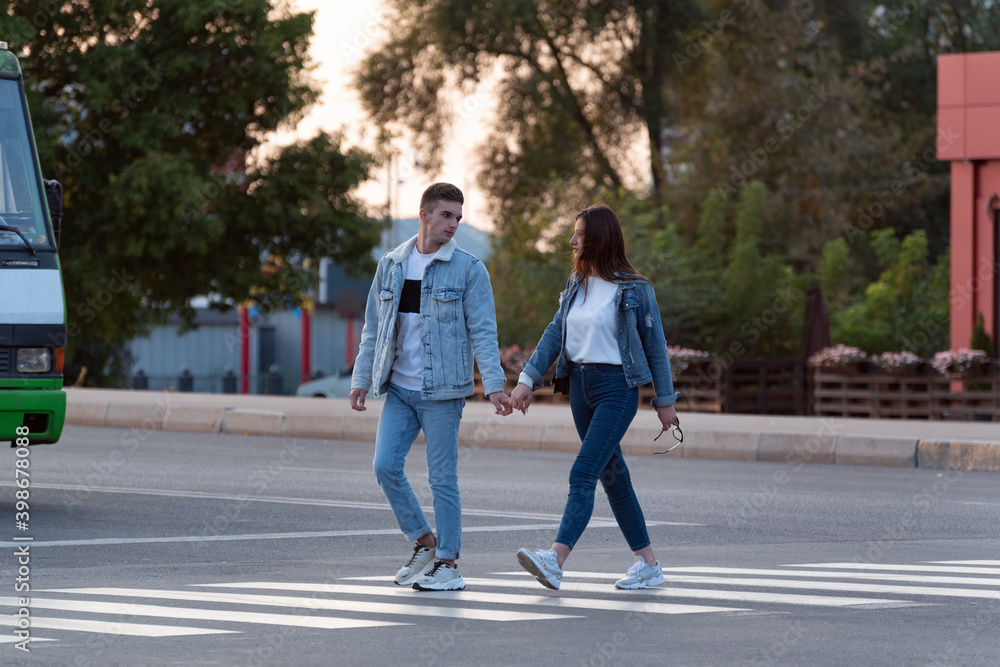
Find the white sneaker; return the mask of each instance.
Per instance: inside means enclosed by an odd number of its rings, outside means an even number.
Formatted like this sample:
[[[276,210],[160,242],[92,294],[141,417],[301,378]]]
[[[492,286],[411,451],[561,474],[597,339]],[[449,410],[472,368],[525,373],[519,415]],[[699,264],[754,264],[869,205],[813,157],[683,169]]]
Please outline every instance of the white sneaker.
[[[656,586],[664,583],[665,579],[663,575],[659,561],[652,565],[646,564],[642,556],[636,556],[636,562],[629,568],[625,577],[617,581],[615,587],[619,589],[633,590],[640,589],[650,586]]]
[[[409,586],[429,568],[434,559],[435,551],[433,548],[429,548],[417,543],[414,547],[413,553],[408,561],[397,573],[394,579],[394,584],[402,586]]]
[[[524,569],[533,575],[542,585],[555,590],[560,588],[563,571],[558,565],[556,551],[539,549],[530,550],[522,548],[517,553],[518,561]]]
[[[466,587],[457,565],[453,566],[438,559],[431,568],[422,575],[414,580],[412,587],[414,590],[427,591],[449,591],[462,590]]]

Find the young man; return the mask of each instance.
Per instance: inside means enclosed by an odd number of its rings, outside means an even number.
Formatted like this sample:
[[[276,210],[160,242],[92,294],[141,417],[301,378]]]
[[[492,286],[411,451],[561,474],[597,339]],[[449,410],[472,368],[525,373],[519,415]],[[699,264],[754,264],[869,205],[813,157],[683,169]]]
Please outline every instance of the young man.
[[[418,234],[381,258],[369,293],[359,353],[355,363],[350,399],[353,410],[364,411],[367,391],[386,395],[378,426],[373,468],[405,538],[416,541],[409,561],[397,572],[394,583],[420,590],[461,590],[466,586],[456,562],[460,555],[461,513],[457,474],[457,448],[459,425],[465,401],[474,391],[473,358],[479,366],[485,392],[499,414],[506,416],[512,412],[504,387],[506,379],[499,360],[494,301],[489,276],[481,261],[459,248],[453,238],[462,217],[463,194],[455,185],[439,182],[427,188],[421,197]],[[421,428],[424,432],[429,482],[432,491],[437,536],[432,530],[404,473],[405,457]]]

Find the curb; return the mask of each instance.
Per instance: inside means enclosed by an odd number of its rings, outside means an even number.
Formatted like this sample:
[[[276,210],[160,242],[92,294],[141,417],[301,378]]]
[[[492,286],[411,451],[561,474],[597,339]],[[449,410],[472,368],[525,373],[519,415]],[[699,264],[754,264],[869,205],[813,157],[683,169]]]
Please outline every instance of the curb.
[[[766,428],[784,418],[762,419],[758,416],[731,416],[731,421],[715,415],[704,418],[705,427],[686,427],[684,444],[668,456],[676,458],[761,462],[900,467],[1000,472],[1000,442],[985,440],[960,440],[844,433],[845,426],[828,418],[795,418],[794,427]],[[284,403],[303,410],[269,407],[280,400],[245,396],[244,405],[195,405],[196,397],[165,393],[116,392],[112,390],[69,390],[68,395],[66,425],[119,428],[133,430],[247,435],[374,442],[381,408],[360,413],[351,412],[345,401],[306,398]],[[579,450],[579,438],[567,410],[543,414],[543,419],[524,417],[525,421],[507,421],[490,413],[487,406],[470,403],[459,429],[460,447],[573,453]],[[634,425],[622,440],[622,451],[631,456],[650,456],[663,447],[663,439],[653,442],[660,429]],[[713,428],[712,422],[728,425],[731,429]],[[423,443],[422,433],[416,443]]]

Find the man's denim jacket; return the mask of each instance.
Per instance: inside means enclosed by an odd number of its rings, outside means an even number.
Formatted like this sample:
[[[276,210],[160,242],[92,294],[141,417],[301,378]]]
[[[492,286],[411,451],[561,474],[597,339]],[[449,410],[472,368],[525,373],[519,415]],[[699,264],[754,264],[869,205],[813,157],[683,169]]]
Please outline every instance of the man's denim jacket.
[[[653,381],[656,397],[652,402],[653,408],[674,405],[679,395],[674,391],[666,342],[653,288],[647,281],[639,279],[626,279],[618,284],[615,300],[618,327],[617,338],[625,378],[630,387],[637,387]],[[544,373],[557,361],[555,379],[569,378],[571,363],[565,355],[565,318],[581,283],[575,274],[569,278],[566,289],[559,295],[559,308],[553,320],[546,328],[531,358],[524,365],[523,370],[533,381],[532,391],[542,387]]]
[[[478,363],[486,395],[503,390],[506,380],[499,358],[494,300],[488,272],[480,260],[459,248],[452,238],[437,251],[423,274],[420,298],[420,322],[422,379],[421,398],[429,400],[464,398],[474,393],[474,359]],[[396,348],[397,314],[407,269],[408,258],[417,241],[415,236],[381,257],[368,297],[359,353],[354,368],[351,387],[374,391],[376,397],[387,392]]]

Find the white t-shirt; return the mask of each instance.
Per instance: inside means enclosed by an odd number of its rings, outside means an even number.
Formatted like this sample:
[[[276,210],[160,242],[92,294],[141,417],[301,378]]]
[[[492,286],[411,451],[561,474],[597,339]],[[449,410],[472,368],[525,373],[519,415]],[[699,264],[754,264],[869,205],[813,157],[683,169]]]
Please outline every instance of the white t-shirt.
[[[588,277],[585,292],[582,285],[578,290],[566,316],[566,333],[565,350],[568,359],[575,363],[597,363],[621,365],[622,361],[617,342],[617,315],[615,307],[615,301],[618,285],[598,277]]]
[[[414,247],[408,259],[404,286],[397,316],[397,330],[395,354],[390,382],[398,387],[413,391],[420,391],[422,387],[421,345],[420,338],[420,298],[422,277],[426,268],[433,258],[434,254],[422,254]]]
[[[617,339],[617,315],[615,304],[618,285],[598,277],[588,277],[585,292],[583,284],[579,287],[565,318],[566,337],[564,350],[568,359],[575,363],[597,363],[621,365],[622,361]],[[522,372],[518,381],[532,387],[532,380],[527,374]]]

